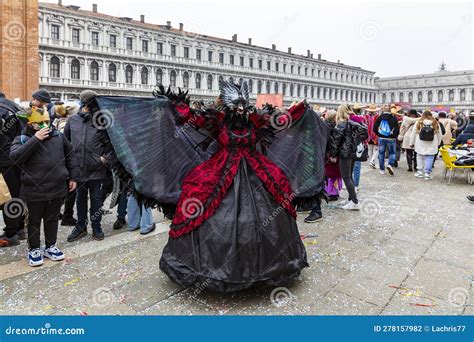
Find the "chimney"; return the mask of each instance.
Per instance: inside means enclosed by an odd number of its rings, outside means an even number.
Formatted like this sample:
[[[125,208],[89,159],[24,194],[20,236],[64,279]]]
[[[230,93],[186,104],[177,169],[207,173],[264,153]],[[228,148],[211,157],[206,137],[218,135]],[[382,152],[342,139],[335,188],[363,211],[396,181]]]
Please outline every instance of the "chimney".
[[[307,57],[310,57],[311,53],[310,50],[307,50]]]
[[[288,47],[288,53],[291,54],[292,52],[292,48],[290,47]]]
[[[92,10],[94,13],[98,13],[97,12],[98,7],[97,4],[93,4],[92,6]]]
[[[141,23],[145,23],[145,15],[141,14],[143,15],[140,15],[140,21]]]
[[[167,29],[171,29],[172,28],[171,23],[171,21],[167,21],[166,27]]]
[[[337,60],[337,64],[340,64],[340,60]]]
[[[248,45],[252,45],[252,38],[248,38]]]
[[[179,23],[179,30],[182,31],[183,31],[184,25],[183,23]]]
[[[232,41],[235,42],[237,42],[237,34],[234,34],[232,37]]]
[[[276,50],[276,45],[274,44],[272,44],[272,50]]]
[[[313,59],[313,53],[311,53],[310,58]]]
[[[58,5],[61,6],[62,6],[62,0],[58,0]]]
[[[318,54],[318,60],[321,60],[321,54]]]

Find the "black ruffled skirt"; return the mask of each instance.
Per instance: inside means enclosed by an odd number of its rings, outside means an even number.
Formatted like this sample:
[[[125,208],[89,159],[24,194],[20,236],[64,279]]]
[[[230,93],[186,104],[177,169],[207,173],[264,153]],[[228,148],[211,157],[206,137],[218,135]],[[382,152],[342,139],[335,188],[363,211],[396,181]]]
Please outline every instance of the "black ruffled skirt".
[[[243,290],[259,283],[264,283],[276,286],[284,286],[300,274],[301,269],[308,266],[306,252],[298,231],[295,219],[273,199],[248,164],[242,159],[232,185],[215,214],[195,230],[178,238],[170,238],[164,249],[160,262],[160,268],[175,282],[186,287],[198,283],[208,289],[220,292],[230,292]]]

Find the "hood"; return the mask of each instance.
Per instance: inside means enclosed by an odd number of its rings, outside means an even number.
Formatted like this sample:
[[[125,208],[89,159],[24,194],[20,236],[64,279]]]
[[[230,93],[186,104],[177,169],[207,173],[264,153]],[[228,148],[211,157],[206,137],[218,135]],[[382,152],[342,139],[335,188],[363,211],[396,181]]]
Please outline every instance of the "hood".
[[[424,125],[431,126],[432,125],[432,121],[427,119],[426,118],[423,122]]]
[[[388,120],[392,117],[394,116],[390,113],[386,112],[384,113],[383,113],[379,116],[383,119],[381,120]]]

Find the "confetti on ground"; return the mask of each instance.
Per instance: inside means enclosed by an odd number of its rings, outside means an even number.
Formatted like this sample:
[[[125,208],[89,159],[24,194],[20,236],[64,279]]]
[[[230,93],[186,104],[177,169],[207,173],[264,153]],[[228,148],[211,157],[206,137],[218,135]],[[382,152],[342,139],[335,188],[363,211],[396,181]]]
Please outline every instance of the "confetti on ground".
[[[440,231],[438,231],[435,235],[435,237],[439,237],[446,238],[447,234],[447,233],[442,231],[441,229]]]
[[[78,310],[78,311],[81,317],[82,316],[88,316],[88,313],[87,312]]]
[[[403,293],[399,293],[403,296],[406,297],[413,297],[428,300],[432,302],[430,304],[420,303],[408,303],[408,305],[424,307],[432,307],[437,305],[435,299],[425,295],[418,289],[405,288],[393,285],[389,285],[390,288],[394,288],[399,290]]]
[[[318,235],[314,233],[310,233],[312,234],[300,234],[301,239],[304,240],[308,238],[313,238],[318,237]]]
[[[313,241],[305,241],[304,244],[306,246],[316,245],[317,243],[317,241],[315,240],[311,240]]]
[[[76,278],[72,280],[65,283],[64,286],[68,286],[72,285],[76,283],[80,280],[80,278]]]

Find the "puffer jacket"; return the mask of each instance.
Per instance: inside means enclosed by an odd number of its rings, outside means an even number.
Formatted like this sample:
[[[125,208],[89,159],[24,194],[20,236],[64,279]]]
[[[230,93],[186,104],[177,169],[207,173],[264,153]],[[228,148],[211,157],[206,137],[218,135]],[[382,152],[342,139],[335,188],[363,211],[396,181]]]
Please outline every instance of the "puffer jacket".
[[[366,126],[352,121],[346,121],[338,124],[331,132],[330,139],[330,143],[328,147],[328,152],[331,157],[338,157],[344,159],[356,159],[357,144],[365,141],[368,137],[368,131]]]
[[[414,126],[411,136],[410,144],[414,146],[415,152],[421,155],[434,155],[438,153],[438,147],[442,141],[442,133],[440,128],[435,132],[433,141],[425,141],[420,139],[419,133],[416,128],[417,124],[420,119],[418,119]],[[425,119],[422,124],[429,126],[432,126],[432,121]]]
[[[21,183],[20,198],[27,202],[44,201],[56,199],[65,197],[68,191],[67,180],[76,180],[77,176],[74,158],[72,152],[72,147],[68,140],[60,133],[53,128],[48,139],[41,141],[34,136],[35,131],[30,128],[26,128],[21,135],[16,137],[11,147],[10,153],[10,157],[13,161],[21,166]]]
[[[105,156],[107,151],[107,142],[105,132],[97,128],[93,122],[91,113],[81,111],[77,114],[71,115],[68,120],[64,129],[64,135],[72,144],[76,161],[78,165],[78,182],[85,182],[89,180],[103,180],[106,176],[106,166],[101,160],[101,156]]]

